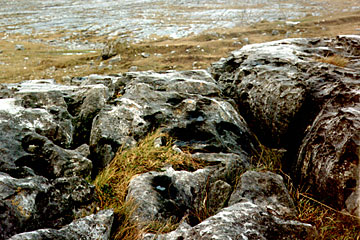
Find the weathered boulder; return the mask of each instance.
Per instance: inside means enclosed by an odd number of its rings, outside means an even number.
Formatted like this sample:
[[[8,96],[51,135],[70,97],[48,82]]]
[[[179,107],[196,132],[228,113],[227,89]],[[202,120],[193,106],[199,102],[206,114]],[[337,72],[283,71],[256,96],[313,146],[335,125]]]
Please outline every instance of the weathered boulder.
[[[307,131],[300,148],[296,167],[294,173],[300,180],[301,183],[310,186],[312,191],[317,198],[324,200],[329,204],[339,209],[345,208],[352,214],[360,216],[359,177],[360,121],[360,89],[358,80],[351,80],[344,77],[342,82],[324,85],[322,94],[328,99],[321,111]]]
[[[48,111],[43,108],[26,108],[22,106],[21,100],[13,98],[9,98],[5,99],[0,99],[0,114],[1,124],[5,128],[11,127],[13,130],[18,129],[18,131],[34,131],[49,138],[57,144],[65,147],[70,145],[72,141],[73,128],[68,114],[64,111],[60,110],[55,106]],[[9,131],[5,131],[1,133],[6,137],[6,134],[16,134]]]
[[[262,173],[249,171],[242,175],[240,182],[230,198],[229,205],[231,206],[222,209],[216,214],[206,219],[202,222],[192,227],[184,222],[180,225],[178,229],[167,234],[153,235],[155,234],[145,234],[143,239],[171,240],[182,239],[262,239],[315,239],[317,232],[311,225],[288,219],[294,216],[294,205],[286,190],[281,177],[275,174],[268,172]]]
[[[87,117],[92,119],[101,106],[101,100],[109,98],[106,86],[100,84],[95,86],[65,86],[56,84],[51,80],[38,81],[27,81],[16,84],[3,84],[0,90],[0,148],[2,155],[0,162],[0,197],[1,209],[0,213],[1,239],[7,238],[19,232],[29,231],[45,227],[60,227],[73,221],[74,217],[83,214],[89,214],[85,207],[94,200],[94,188],[84,179],[90,176],[92,169],[92,161],[87,158],[90,154],[88,145],[81,145],[76,150],[64,149],[74,145],[74,130],[75,118],[81,118],[85,122]],[[74,105],[79,110],[76,115],[69,114],[76,112]],[[83,135],[87,131],[89,136],[90,129],[82,131]],[[71,105],[70,102],[79,104]]]
[[[91,75],[79,84],[69,85],[64,85],[56,84],[54,80],[38,80],[26,81],[15,84],[3,84],[0,93],[0,98],[3,98],[3,110],[11,108],[14,112],[16,108],[19,113],[17,118],[19,122],[24,122],[22,125],[31,127],[31,122],[35,122],[37,125],[32,126],[32,130],[34,130],[38,133],[47,137],[56,144],[64,148],[75,147],[89,142],[90,131],[93,119],[100,110],[104,106],[106,101],[110,99],[114,93],[116,78],[97,78]],[[38,114],[33,116],[36,112]]]
[[[23,231],[30,225],[33,225],[32,220],[34,219],[37,212],[36,205],[36,200],[40,193],[44,193],[48,191],[50,187],[49,181],[43,177],[36,176],[20,179],[16,179],[7,174],[0,172],[0,239],[6,239],[16,233]]]
[[[142,226],[154,220],[166,222],[170,219],[179,221],[188,214],[191,224],[198,224],[196,213],[204,209],[209,213],[213,214],[226,205],[235,184],[236,178],[250,166],[245,155],[242,157],[234,154],[216,153],[197,153],[192,156],[200,159],[207,160],[212,163],[212,166],[192,172],[184,171],[176,171],[170,167],[166,168],[161,172],[150,172],[139,175],[133,178],[129,184],[127,200],[133,200],[137,207],[134,214],[134,220],[138,221]]]
[[[36,200],[38,228],[43,227],[55,228],[60,227],[71,222],[77,214],[78,211],[82,211],[82,208],[91,203],[94,199],[94,186],[90,184],[84,179],[74,176],[76,177],[58,178],[52,181],[49,190],[43,193],[40,193]],[[32,230],[37,228],[33,228]]]
[[[111,42],[106,45],[102,50],[101,57],[104,60],[106,60],[117,55],[118,54],[116,49],[116,45],[120,43],[117,41],[113,41],[115,42]]]
[[[110,239],[110,233],[113,220],[114,216],[113,210],[105,210],[97,213],[77,220],[69,224],[58,230],[52,229],[42,229],[30,232],[21,233],[13,236],[8,240],[76,240],[80,239],[95,240],[106,240]]]
[[[121,91],[122,95],[115,100],[115,105],[108,105],[101,110],[94,120],[90,140],[90,145],[94,159],[96,159],[99,168],[106,166],[120,146],[133,146],[137,140],[145,135],[150,131],[157,128],[161,128],[177,139],[176,144],[180,147],[187,147],[193,152],[224,152],[242,154],[250,154],[255,151],[257,145],[245,122],[230,103],[220,98],[220,90],[209,74],[204,71],[192,71],[178,72],[170,71],[165,73],[143,72],[129,73],[124,76],[127,83],[125,88]]]
[[[319,38],[309,39],[287,39],[266,43],[246,45],[242,49],[233,52],[231,56],[213,64],[210,70],[215,78],[219,83],[223,93],[234,99],[242,116],[246,119],[251,129],[255,132],[262,142],[272,147],[285,148],[297,147],[296,141],[301,142],[305,128],[313,121],[325,101],[316,98],[316,91],[323,82],[335,82],[345,76],[356,80],[359,72],[349,68],[344,69],[334,65],[337,62],[323,63],[329,55],[349,59],[348,67],[356,67],[356,59],[358,55],[359,36],[340,36],[334,39]]]
[[[133,220],[137,221],[141,225],[145,225],[154,220],[165,222],[172,218],[174,221],[178,221],[187,213],[194,209],[194,205],[199,204],[204,199],[204,195],[206,192],[206,182],[209,177],[210,171],[209,169],[202,169],[193,173],[185,171],[176,171],[172,168],[168,168],[163,172],[150,172],[137,176],[131,180],[128,190],[127,200],[133,200],[137,207],[133,216]]]
[[[240,112],[263,142],[276,146],[281,146],[290,124],[305,103],[306,99],[306,87],[304,83],[308,76],[303,70],[310,67],[311,63],[311,55],[305,52],[305,46],[309,43],[307,39],[287,39],[274,42],[246,45],[242,49],[233,52],[231,56],[212,65],[211,71],[215,79],[219,82],[223,92],[228,96],[234,99]]]
[[[15,164],[21,167],[25,166],[31,168],[38,175],[44,176],[49,179],[64,177],[79,176],[85,178],[91,175],[92,167],[92,162],[75,150],[70,150],[64,149],[56,145],[45,137],[35,133],[29,133],[22,138],[22,147],[28,154],[16,160]]]
[[[5,239],[17,233],[25,231],[37,229],[41,227],[59,227],[71,222],[76,213],[83,206],[90,203],[93,199],[94,195],[94,188],[83,179],[78,177],[64,178],[58,178],[54,181],[50,181],[43,177],[36,176],[18,179],[12,177],[7,174],[0,172],[0,204],[1,208],[0,215],[0,235],[1,239]]]
[[[296,213],[295,206],[290,196],[286,187],[283,182],[283,178],[279,175],[269,172],[264,172],[248,171],[242,175],[228,202],[229,206],[241,202],[244,198],[248,199],[255,204],[260,206],[269,211],[274,215],[278,216],[282,218],[296,218]]]
[[[71,112],[74,117],[73,121],[74,129],[73,142],[73,146],[78,146],[82,144],[88,144],[89,142],[91,129],[93,120],[95,117],[105,105],[106,101],[112,96],[109,92],[108,88],[101,84],[95,85],[86,85],[86,88],[80,88],[75,94],[68,98],[68,105]]]
[[[13,175],[27,175],[26,171],[24,172],[22,167],[26,165],[18,163],[22,159],[26,158],[30,155],[23,147],[23,140],[26,134],[32,132],[36,132],[47,137],[51,140],[60,145],[70,145],[72,138],[72,126],[67,117],[63,118],[59,118],[50,112],[42,108],[25,108],[19,105],[17,100],[13,98],[8,98],[6,99],[0,99],[0,127],[1,131],[0,138],[1,139],[0,146],[2,157],[0,161],[0,171],[7,172]]]
[[[316,197],[339,209],[347,209],[350,213],[360,216],[360,210],[358,170],[359,160],[359,96],[360,60],[360,37],[356,35],[345,35],[334,38],[288,39],[261,44],[248,45],[235,52],[228,58],[213,64],[211,70],[213,75],[218,82],[224,94],[235,99],[240,112],[248,122],[250,127],[259,137],[262,142],[270,146],[287,148],[288,153],[283,163],[288,170],[292,169],[292,175],[299,183],[309,186]]]
[[[203,161],[209,165],[214,167],[215,170],[212,172],[211,176],[214,181],[221,180],[225,181],[232,186],[235,186],[238,177],[245,171],[251,167],[250,160],[246,154],[222,153],[202,153],[198,152],[198,153],[191,154],[193,158]]]

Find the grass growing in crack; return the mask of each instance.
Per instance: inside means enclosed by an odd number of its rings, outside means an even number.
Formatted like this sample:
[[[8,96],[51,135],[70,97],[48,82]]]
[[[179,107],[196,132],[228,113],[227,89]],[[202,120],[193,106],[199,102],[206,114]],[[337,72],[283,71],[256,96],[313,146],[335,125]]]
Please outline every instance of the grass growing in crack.
[[[341,67],[346,67],[349,62],[349,59],[346,58],[338,55],[330,55],[332,56],[327,56],[322,58],[318,58],[317,61],[330,64]]]
[[[150,224],[143,230],[138,229],[137,224],[130,220],[136,206],[132,201],[126,201],[127,188],[131,179],[135,176],[142,173],[159,170],[167,165],[172,165],[174,169],[194,170],[203,167],[202,163],[197,161],[185,154],[180,154],[172,149],[172,145],[173,141],[168,137],[158,131],[154,133],[150,134],[138,143],[136,147],[124,150],[120,149],[112,161],[97,177],[94,183],[97,192],[99,203],[101,209],[113,208],[116,214],[115,223],[115,228],[112,239],[136,239],[144,232],[161,232],[173,230],[176,226],[170,221],[165,224],[154,222]],[[165,146],[155,147],[155,141],[160,138],[166,138],[167,142]]]
[[[360,218],[351,215],[334,209],[326,205],[315,199],[308,194],[299,192],[297,190],[295,199],[296,205],[298,212],[298,220],[302,222],[311,224],[317,229],[318,233],[318,238],[316,239],[323,240],[360,240]]]
[[[281,170],[282,166],[282,160],[284,153],[285,152],[281,149],[272,149],[265,146],[260,143],[259,144],[259,153],[256,155],[252,157],[251,162],[254,167],[254,170],[259,171],[271,171],[277,173]]]
[[[260,144],[260,153],[255,157],[252,160],[253,165],[255,166],[253,170],[260,171],[270,171],[282,175],[289,191],[289,193],[294,201],[297,211],[297,219],[298,221],[310,224],[316,228],[318,232],[318,236],[317,239],[322,240],[360,240],[360,218],[337,210],[323,203],[308,193],[304,186],[294,186],[290,177],[281,170],[281,165],[283,154],[281,150],[268,148]]]

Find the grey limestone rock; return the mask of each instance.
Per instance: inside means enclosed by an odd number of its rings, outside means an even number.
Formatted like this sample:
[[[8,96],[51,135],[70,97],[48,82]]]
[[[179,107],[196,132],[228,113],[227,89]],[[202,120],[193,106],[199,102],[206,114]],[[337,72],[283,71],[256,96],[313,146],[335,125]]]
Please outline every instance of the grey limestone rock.
[[[315,197],[340,210],[345,209],[352,214],[360,216],[359,199],[359,179],[358,174],[359,156],[359,102],[360,54],[359,50],[360,40],[359,35],[344,35],[334,38],[288,39],[261,44],[248,45],[237,51],[233,52],[229,58],[223,59],[213,65],[211,71],[214,77],[219,83],[224,94],[235,99],[239,110],[261,141],[269,146],[286,148],[288,152],[283,163],[298,183],[311,187]],[[343,64],[330,60],[333,56],[344,60]]]
[[[223,93],[234,99],[240,112],[244,116],[250,127],[257,135],[263,143],[277,148],[288,147],[294,140],[300,143],[303,132],[316,116],[324,102],[316,98],[316,91],[322,83],[336,80],[346,76],[355,80],[358,72],[350,67],[355,67],[358,57],[359,36],[340,36],[332,39],[321,38],[307,39],[303,38],[295,39],[287,39],[266,43],[246,45],[238,51],[234,51],[230,57],[213,64],[210,70],[213,76],[219,83]],[[343,68],[316,60],[334,55],[351,59],[347,68]],[[298,136],[297,140],[292,136]]]
[[[267,210],[272,212],[272,214],[284,218],[288,217],[295,218],[296,214],[296,210],[293,201],[290,196],[281,176],[270,172],[265,172],[247,171],[240,177],[239,182],[235,189],[232,193],[228,204],[230,206],[239,202],[243,201],[244,198],[248,199],[255,204],[260,206]]]
[[[303,47],[307,45],[307,39],[287,39],[278,41],[260,44],[253,44],[247,45],[237,51],[234,51],[231,56],[212,65],[211,71],[215,79],[217,79],[224,93],[235,100],[241,113],[251,125],[255,133],[260,137],[263,142],[277,146],[283,144],[282,140],[295,116],[300,110],[306,99],[306,89],[303,81],[307,76],[299,67],[309,67],[311,63],[310,55],[304,51]]]
[[[87,87],[80,87],[78,91],[76,91],[74,95],[71,96],[71,104],[69,99],[68,101],[69,107],[73,116],[74,132],[73,139],[74,137],[74,146],[78,146],[81,144],[88,144],[89,142],[91,129],[93,120],[95,117],[105,105],[107,101],[111,95],[108,88],[102,84],[98,84],[96,85],[84,85]],[[106,79],[103,81],[112,81],[107,79]],[[109,84],[110,86],[112,87],[114,86]]]
[[[290,239],[316,239],[316,231],[311,225],[302,223],[292,220],[284,220],[273,215],[260,206],[255,204],[248,200],[245,200],[223,209],[218,213],[193,227],[183,225],[177,230],[168,234],[158,235],[149,234],[145,235],[143,239],[154,239],[158,240],[171,239],[182,239],[187,240],[196,239],[203,240],[218,239],[222,240],[233,239],[238,239],[242,240],[251,239],[261,239],[265,240],[276,239],[281,239],[285,240]]]
[[[47,192],[50,187],[49,181],[43,177],[37,176],[19,179],[14,178],[7,174],[0,172],[0,239],[6,239],[15,233],[23,231],[28,225],[32,225],[37,211],[36,198],[40,196],[43,193]]]
[[[74,176],[74,177],[58,178],[52,181],[49,190],[38,195],[36,201],[37,212],[36,216],[38,229],[41,225],[42,228],[57,228],[69,223],[72,221],[78,210],[90,203],[94,200],[94,186],[90,185],[87,181],[82,178]]]
[[[23,148],[28,154],[21,158],[16,160],[16,165],[30,167],[38,175],[44,176],[50,179],[61,177],[65,177],[78,176],[86,178],[86,177],[90,176],[92,169],[92,162],[75,150],[64,149],[56,145],[45,137],[35,133],[28,133],[22,140],[22,144]]]
[[[112,210],[105,210],[97,213],[77,220],[65,226],[58,230],[54,229],[41,229],[34,231],[21,233],[13,236],[8,240],[77,240],[81,239],[92,240],[106,240],[110,239],[110,235],[111,227],[113,222],[114,214]]]
[[[125,74],[126,84],[121,96],[115,100],[115,105],[108,105],[101,110],[94,120],[90,140],[90,147],[99,167],[105,167],[120,146],[132,146],[148,132],[159,127],[176,139],[178,147],[188,147],[194,152],[231,152],[239,154],[250,154],[256,150],[257,144],[254,137],[250,132],[244,120],[230,103],[220,98],[220,90],[210,75],[203,70],[178,72],[170,71],[165,73],[143,72],[134,72]]]
[[[300,147],[297,163],[294,173],[302,183],[311,186],[312,191],[316,194],[317,198],[326,200],[327,203],[339,209],[345,208],[352,214],[360,216],[360,209],[358,192],[359,190],[359,157],[360,137],[359,133],[360,125],[360,90],[358,81],[352,81],[348,81],[323,88],[326,92],[326,97],[330,98],[326,103],[312,124],[308,129]]]
[[[217,153],[197,153],[192,155],[197,158],[206,159],[212,162],[212,166],[192,172],[182,171],[176,171],[170,167],[161,172],[150,172],[139,175],[132,179],[129,185],[128,191],[127,200],[132,200],[136,203],[138,207],[134,215],[134,220],[138,221],[142,226],[153,220],[166,222],[170,219],[180,221],[185,215],[189,215],[190,221],[193,225],[199,221],[194,214],[205,208],[210,214],[214,214],[227,204],[236,181],[237,177],[249,167],[248,158],[233,154]]]
[[[133,200],[137,206],[133,220],[138,221],[140,225],[145,225],[151,221],[156,220],[165,222],[171,218],[178,221],[188,212],[194,208],[194,205],[199,205],[204,198],[206,183],[211,171],[208,169],[204,169],[198,170],[192,173],[185,171],[176,171],[170,167],[163,172],[150,172],[139,175],[132,179],[129,185],[128,191],[127,200]]]
[[[218,204],[214,215],[195,225],[190,226],[186,222],[182,222],[178,229],[170,233],[157,235],[151,234],[145,234],[142,239],[155,239],[159,240],[168,239],[268,239],[315,239],[317,232],[311,225],[292,220],[296,217],[296,212],[294,204],[288,193],[281,176],[270,172],[262,172],[248,171],[241,176],[238,183],[231,195],[232,186],[221,180],[215,181],[208,193],[210,198],[212,194],[218,195],[216,199]],[[228,207],[222,209],[218,208],[220,203],[226,203],[229,198]],[[212,207],[212,203],[210,199],[209,206]]]
[[[113,41],[115,42],[111,42],[106,45],[102,50],[101,57],[104,60],[106,60],[113,57],[117,55],[116,47],[117,43],[117,41]]]
[[[1,208],[0,217],[0,235],[1,239],[5,239],[17,233],[37,229],[41,227],[59,227],[72,221],[76,210],[80,209],[84,205],[90,203],[93,199],[94,190],[92,186],[83,179],[78,177],[64,178],[57,178],[56,180],[50,181],[43,177],[37,176],[22,178],[14,178],[7,174],[0,172],[0,204]]]

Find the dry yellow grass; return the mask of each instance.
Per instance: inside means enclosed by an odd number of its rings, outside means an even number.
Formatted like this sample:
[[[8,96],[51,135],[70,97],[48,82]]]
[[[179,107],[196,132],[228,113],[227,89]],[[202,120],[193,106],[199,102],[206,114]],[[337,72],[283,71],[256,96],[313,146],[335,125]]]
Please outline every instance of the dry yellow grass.
[[[231,29],[218,29],[196,36],[191,36],[181,39],[171,39],[163,38],[156,40],[151,40],[118,48],[123,61],[113,64],[113,68],[98,68],[101,61],[99,57],[100,51],[93,53],[86,51],[70,51],[66,49],[32,42],[30,36],[9,35],[8,40],[3,40],[4,33],[0,33],[0,61],[0,82],[17,82],[29,79],[53,78],[59,81],[65,76],[73,77],[84,76],[94,73],[101,74],[108,74],[126,72],[132,66],[138,66],[138,70],[153,70],[158,71],[172,69],[182,70],[195,68],[206,68],[213,62],[227,55],[230,51],[241,48],[242,44],[234,43],[246,37],[252,43],[257,43],[281,39],[285,37],[286,31],[293,31],[292,37],[329,37],[341,34],[357,34],[356,29],[360,28],[360,12],[343,13],[325,17],[317,17],[309,16],[300,20],[300,24],[295,27],[283,26],[283,22],[263,22],[250,26]],[[190,158],[176,153],[171,150],[170,144],[160,148],[153,148],[154,139],[159,137],[158,133],[148,137],[135,148],[119,151],[111,164],[96,178],[95,183],[98,194],[100,208],[114,208],[116,213],[115,225],[118,227],[112,237],[116,239],[136,239],[142,232],[135,224],[130,221],[130,217],[135,207],[132,202],[125,202],[126,189],[131,178],[137,174],[153,170],[157,170],[167,164],[171,164],[180,169],[197,168],[201,166]],[[292,194],[297,204],[299,220],[315,225],[320,235],[319,239],[359,239],[360,228],[356,219],[342,214],[318,202],[299,190],[293,189]],[[264,148],[258,160],[256,168],[260,170],[271,170],[281,174],[281,163],[279,159],[279,152]],[[169,231],[175,227],[171,222],[165,225],[155,222],[145,230],[154,232]],[[346,66],[346,61],[327,57],[326,62],[340,66]],[[341,10],[342,5],[354,5],[358,0],[351,0],[347,1],[335,0]],[[206,206],[197,213],[200,220],[208,216]],[[97,42],[106,42],[105,37],[97,37],[93,36],[85,40]],[[57,39],[62,33],[52,35],[40,36],[43,40]],[[25,46],[25,51],[15,51],[15,44],[21,44]],[[271,35],[272,29],[276,29],[281,33],[275,36]],[[142,52],[150,53],[150,57],[146,58],[140,57]],[[82,55],[65,55],[77,52]],[[321,2],[329,2],[329,0],[317,0]]]
[[[180,169],[193,170],[204,167],[203,163],[197,162],[188,155],[180,154],[172,150],[172,142],[170,138],[165,146],[154,148],[154,141],[160,137],[167,137],[159,132],[156,132],[147,136],[144,140],[140,141],[137,147],[131,149],[119,150],[116,156],[110,164],[97,177],[94,183],[95,184],[98,197],[98,204],[101,209],[108,208],[113,208],[116,214],[115,223],[115,230],[112,235],[112,239],[119,239],[130,240],[138,239],[144,232],[159,233],[168,232],[173,230],[179,225],[171,220],[166,223],[157,222],[157,221],[152,222],[142,229],[139,229],[137,223],[131,222],[131,216],[137,206],[131,201],[126,201],[127,188],[130,181],[136,175],[150,171],[159,170],[163,167],[170,164],[176,169]],[[272,171],[282,175],[286,181],[291,195],[295,202],[298,213],[297,220],[311,224],[316,227],[319,234],[317,239],[326,240],[360,240],[360,229],[359,218],[343,213],[328,206],[315,199],[299,186],[295,189],[289,176],[282,172],[281,167],[282,152],[275,149],[271,149],[261,146],[261,150],[258,156],[253,158],[253,164],[257,164],[254,170],[261,171]],[[201,222],[212,214],[208,210],[206,203],[196,212],[192,213],[195,221]]]
[[[270,149],[265,146],[261,145],[261,150],[259,156],[253,158],[253,162],[256,166],[255,170],[260,171],[271,171],[276,173],[282,175],[284,179],[290,194],[294,201],[297,211],[297,220],[301,222],[308,223],[314,226],[318,232],[317,240],[360,240],[360,218],[352,215],[348,213],[337,210],[323,203],[314,196],[308,193],[307,189],[303,186],[294,186],[291,177],[283,172],[281,168],[282,155],[281,151],[274,149]]]
[[[360,21],[359,12],[335,14],[327,17],[318,17],[308,16],[300,21],[296,27],[286,26],[283,21],[271,22],[263,22],[249,26],[230,29],[215,29],[199,35],[178,39],[169,39],[164,37],[133,44],[126,44],[118,49],[122,59],[119,63],[113,63],[111,68],[99,68],[101,62],[108,66],[110,60],[102,61],[99,57],[101,52],[77,51],[70,51],[66,49],[32,42],[30,36],[9,35],[7,40],[3,40],[4,33],[0,33],[0,48],[3,52],[0,56],[0,82],[17,82],[30,79],[51,78],[61,81],[64,76],[74,77],[85,76],[91,74],[115,74],[128,71],[131,66],[137,66],[139,71],[144,70],[152,70],[159,71],[172,69],[183,70],[197,68],[207,68],[213,62],[228,55],[229,52],[242,47],[242,38],[248,38],[251,44],[281,39],[285,37],[286,31],[292,31],[291,37],[308,37],[335,36],[339,34],[357,34],[356,29],[360,27]],[[90,36],[83,40],[101,43],[107,42],[106,37]],[[38,36],[37,39],[48,40],[56,39],[64,34],[60,32],[52,35]],[[23,51],[15,51],[15,44],[22,44],[27,48]],[[146,58],[141,57],[142,52],[150,53],[150,57]],[[271,33],[273,29],[279,30],[279,34],[274,36]]]
[[[346,58],[338,55],[334,55],[325,57],[322,58],[318,58],[317,61],[330,64],[341,67],[346,67],[349,62],[349,59]]]
[[[136,239],[141,235],[143,231],[152,232],[158,232],[171,231],[177,226],[170,221],[165,224],[157,222],[150,223],[146,228],[140,230],[135,223],[130,220],[132,213],[136,207],[131,201],[126,201],[127,188],[131,179],[136,175],[150,171],[160,170],[167,165],[172,165],[174,169],[179,169],[194,170],[205,166],[200,162],[195,160],[188,155],[178,153],[172,149],[172,140],[165,136],[158,131],[149,135],[143,140],[139,142],[138,146],[133,148],[124,150],[120,149],[112,161],[96,178],[94,182],[98,197],[100,208],[114,208],[116,216],[115,223],[117,229],[113,235],[113,239],[132,240]],[[155,140],[161,137],[168,138],[167,145],[159,147],[154,147]]]

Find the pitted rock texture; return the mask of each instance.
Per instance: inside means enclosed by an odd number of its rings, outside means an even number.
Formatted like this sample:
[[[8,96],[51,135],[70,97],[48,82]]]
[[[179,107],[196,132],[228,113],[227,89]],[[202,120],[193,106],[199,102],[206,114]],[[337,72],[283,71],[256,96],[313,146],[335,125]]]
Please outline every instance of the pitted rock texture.
[[[74,126],[75,120],[83,111],[90,119],[94,117],[92,112],[96,112],[96,104],[102,104],[98,101],[86,102],[94,96],[108,98],[106,94],[108,88],[103,85],[93,86],[68,86],[56,84],[53,80],[36,80],[13,84],[3,84],[0,90],[0,137],[1,141],[0,148],[2,155],[0,163],[1,186],[0,193],[4,197],[0,199],[1,211],[1,239],[5,239],[17,233],[34,230],[44,227],[60,227],[70,223],[79,212],[86,212],[85,207],[94,200],[94,188],[84,179],[90,176],[93,168],[92,161],[87,158],[90,154],[89,147],[85,144],[74,150],[69,148],[74,145],[80,145],[74,143],[74,132],[79,130]],[[79,114],[72,115],[75,111],[69,102],[78,102]]]
[[[36,207],[36,198],[42,193],[47,192],[50,187],[49,182],[43,177],[36,176],[20,179],[16,179],[4,173],[0,173],[0,223],[0,239],[6,239],[14,234],[25,230],[28,226],[33,224],[32,222],[37,212]]]
[[[259,205],[271,212],[275,215],[280,216],[284,218],[286,217],[295,218],[296,214],[295,206],[288,192],[281,176],[270,172],[264,172],[248,171],[240,176],[239,182],[232,194],[229,200],[229,206],[241,202],[244,198],[248,199],[255,204]]]
[[[316,99],[316,91],[319,84],[347,77],[355,80],[359,70],[358,62],[359,58],[358,49],[360,40],[358,36],[340,36],[335,39],[288,39],[265,43],[247,45],[238,51],[234,51],[230,57],[213,64],[210,70],[213,76],[219,83],[224,94],[234,99],[241,113],[262,142],[274,147],[289,147],[290,140],[294,140],[293,136],[302,133],[308,124],[310,124],[320,110],[323,102]],[[346,69],[330,64],[320,62],[319,59],[334,55],[351,59]]]
[[[128,200],[132,199],[135,203],[138,206],[134,215],[134,220],[138,221],[141,223],[148,223],[153,220],[159,220],[165,222],[172,217],[179,221],[192,207],[195,202],[199,202],[199,198],[210,172],[209,170],[199,170],[193,173],[182,171],[176,171],[169,167],[165,172],[149,172],[136,177],[129,183],[129,192],[127,196]]]
[[[264,209],[259,206],[248,201],[244,201],[223,209],[217,214],[207,219],[190,230],[184,239],[265,239],[314,239],[316,232],[311,225],[289,220],[284,220],[276,217],[270,214]]]
[[[90,203],[93,199],[94,195],[93,187],[88,184],[85,180],[78,177],[66,178],[58,178],[53,181],[48,181],[45,177],[36,176],[18,179],[10,176],[4,173],[0,173],[0,204],[1,208],[0,219],[1,223],[0,228],[0,235],[1,239],[6,239],[16,233],[37,229],[41,227],[58,227],[71,222],[76,211],[80,209],[83,204]]]
[[[110,233],[113,220],[114,214],[112,210],[105,210],[95,214],[79,219],[64,227],[58,230],[52,229],[42,229],[30,232],[21,233],[11,237],[9,240],[76,240],[80,239],[95,240],[106,240],[110,239]]]
[[[92,162],[75,150],[64,149],[56,145],[45,137],[35,133],[28,133],[22,140],[23,149],[29,154],[15,161],[18,166],[26,166],[32,168],[37,175],[45,176],[49,179],[64,177],[79,176],[85,178],[91,174],[92,166]]]
[[[359,142],[359,98],[360,60],[360,35],[345,35],[334,38],[294,39],[288,39],[262,44],[247,45],[238,51],[233,52],[231,56],[214,64],[211,70],[213,75],[218,82],[224,94],[235,99],[240,112],[248,122],[249,126],[257,135],[263,143],[273,147],[284,147],[289,151],[283,163],[288,169],[292,169],[292,174],[299,183],[310,186],[315,196],[340,210],[347,209],[350,213],[360,216],[360,209],[358,172],[359,162],[358,154]],[[345,61],[330,61],[333,56]]]
[[[215,239],[219,239],[223,240],[228,239],[238,239],[242,240],[251,239],[259,239],[263,240],[272,239],[281,239],[285,240],[290,239],[316,239],[317,234],[315,229],[310,225],[291,220],[284,220],[273,215],[260,206],[255,204],[248,200],[245,200],[223,209],[220,212],[197,225],[193,227],[183,223],[176,231],[166,234],[161,235],[145,234],[143,238],[145,240],[155,239],[158,240],[173,240],[182,239],[186,240],[197,239],[206,240]]]
[[[297,163],[297,167],[294,172],[299,178],[301,182],[312,186],[312,190],[318,198],[325,199],[327,203],[339,209],[345,208],[352,214],[360,216],[359,187],[359,160],[360,138],[359,132],[360,126],[360,89],[358,80],[341,82],[328,87],[324,86],[328,100],[308,130],[300,148]]]
[[[249,155],[256,151],[257,143],[253,135],[249,130],[246,123],[231,104],[231,103],[220,98],[220,90],[213,79],[207,72],[198,70],[181,72],[169,71],[164,73],[146,72],[135,72],[125,74],[126,87],[120,91],[114,105],[108,105],[100,111],[94,120],[90,140],[90,145],[94,159],[96,159],[99,168],[106,166],[113,157],[119,146],[132,146],[148,132],[154,129],[161,128],[175,138],[179,147],[189,148],[193,152],[223,152]]]
[[[230,196],[233,186],[226,182],[226,176],[237,176],[234,174],[245,170],[242,164],[238,164],[237,169],[229,168],[224,171],[223,164],[217,166],[209,167],[192,172],[182,171],[176,171],[170,167],[161,172],[150,172],[139,175],[132,179],[129,185],[127,200],[132,200],[138,206],[133,216],[133,220],[145,224],[155,220],[165,222],[171,219],[174,221],[180,221],[186,215],[190,215],[190,218],[194,218],[193,213],[204,207],[204,202],[206,202],[207,212],[215,213],[225,205]],[[199,222],[195,219],[191,219],[193,225]],[[234,163],[232,166],[235,167]]]
[[[268,146],[287,149],[283,163],[302,184],[316,186],[311,189],[316,197],[339,209],[345,208],[351,213],[359,216],[360,193],[358,172],[359,166],[359,72],[360,36],[353,35],[327,39],[290,39],[246,46],[228,58],[215,63],[211,69],[214,78],[205,71],[130,72],[123,75],[104,76],[94,75],[69,79],[68,85],[58,85],[52,79],[0,85],[0,194],[0,238],[27,239],[108,239],[112,223],[112,213],[106,212],[73,221],[82,214],[89,215],[88,204],[94,204],[94,187],[86,180],[92,173],[93,177],[110,162],[120,146],[131,147],[150,132],[159,128],[175,139],[174,149],[182,153],[186,150],[195,158],[203,160],[208,166],[194,172],[176,171],[169,166],[159,172],[152,171],[135,176],[130,184],[127,198],[135,201],[139,207],[133,218],[144,223],[153,220],[168,221],[171,217],[182,223],[176,231],[155,237],[162,239],[310,239],[316,235],[312,226],[291,220],[296,215],[295,208],[280,176],[266,172],[245,171],[254,167],[260,146],[257,137]],[[337,66],[330,62],[325,63],[326,57],[336,55],[349,60],[345,66]],[[212,216],[200,222],[194,218],[194,212],[203,210],[205,205]],[[143,238],[156,236],[149,234]]]

